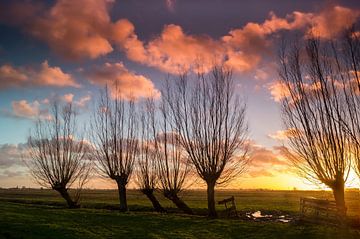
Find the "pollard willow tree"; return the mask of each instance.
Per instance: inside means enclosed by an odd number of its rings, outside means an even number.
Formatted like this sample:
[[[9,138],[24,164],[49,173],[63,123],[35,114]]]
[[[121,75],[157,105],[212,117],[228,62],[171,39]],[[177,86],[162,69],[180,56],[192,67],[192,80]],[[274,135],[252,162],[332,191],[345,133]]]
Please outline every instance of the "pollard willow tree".
[[[137,122],[134,101],[123,99],[117,84],[114,84],[111,93],[107,87],[101,93],[100,99],[96,107],[92,121],[92,142],[96,146],[92,153],[92,157],[96,163],[98,170],[102,175],[115,181],[117,185],[119,195],[120,211],[128,211],[126,189],[134,169],[134,165],[139,145],[137,137]]]
[[[231,70],[222,65],[215,65],[209,73],[187,74],[181,74],[175,83],[175,87],[169,87],[167,91],[163,93],[171,113],[171,124],[178,135],[178,141],[187,153],[199,177],[204,180],[207,186],[207,191],[208,213],[209,217],[217,217],[215,206],[215,186],[221,184],[228,182],[236,176],[243,172],[248,162],[246,145],[247,135],[247,125],[245,121],[245,114],[246,106],[235,93],[236,88],[233,76]]]
[[[162,100],[160,107],[159,128],[155,124],[153,125],[155,137],[155,145],[157,153],[157,158],[156,165],[160,184],[160,188],[164,196],[175,204],[179,209],[188,214],[193,214],[193,212],[189,206],[179,197],[179,194],[182,190],[190,185],[189,181],[193,171],[186,152],[181,145],[177,134],[168,122],[169,110],[166,104]]]
[[[31,135],[28,140],[28,144],[29,160],[27,164],[34,179],[43,187],[49,187],[58,192],[66,201],[69,208],[75,208],[79,207],[80,194],[81,190],[88,180],[91,169],[91,164],[87,156],[89,149],[88,144],[79,136],[77,128],[76,114],[71,104],[62,107],[59,102],[54,102],[52,106],[52,115],[51,119],[39,119],[36,123],[35,128],[31,131]],[[74,197],[70,197],[69,188],[77,184],[78,185]]]
[[[349,135],[352,140],[351,148],[351,152],[354,162],[354,169],[360,179],[360,35],[358,31],[356,31],[355,26],[345,31],[343,36],[332,49],[336,57],[337,68],[337,72],[341,73],[340,80],[345,98],[346,106],[346,116],[343,121],[345,132]]]
[[[151,202],[155,211],[160,212],[165,212],[165,210],[155,196],[154,193],[159,183],[159,177],[157,169],[158,152],[156,148],[156,143],[155,139],[156,135],[155,128],[155,104],[153,99],[148,99],[142,109],[140,116],[140,139],[136,163],[136,182],[140,189],[140,190]]]
[[[343,121],[347,120],[346,101],[342,88],[342,73],[337,64],[338,57],[335,45],[331,42],[318,38],[311,38],[302,44],[298,43],[291,46],[284,44],[280,51],[279,58],[279,75],[285,91],[282,100],[282,116],[284,125],[290,132],[288,139],[288,155],[302,177],[306,178],[317,184],[321,183],[332,189],[338,210],[342,215],[346,214],[344,195],[345,183],[349,173],[351,158],[351,138],[344,128]]]

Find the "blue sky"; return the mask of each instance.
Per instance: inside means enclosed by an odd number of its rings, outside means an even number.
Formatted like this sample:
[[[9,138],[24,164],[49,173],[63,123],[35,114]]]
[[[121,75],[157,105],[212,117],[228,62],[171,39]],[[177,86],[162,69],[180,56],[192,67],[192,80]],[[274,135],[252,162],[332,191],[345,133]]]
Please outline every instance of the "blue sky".
[[[247,116],[250,128],[250,136],[254,146],[254,157],[258,164],[252,166],[249,174],[245,176],[245,183],[235,184],[239,187],[259,188],[264,187],[271,188],[270,182],[277,188],[308,187],[293,176],[287,185],[282,179],[291,172],[275,162],[285,160],[275,148],[283,144],[279,139],[282,128],[279,105],[277,101],[280,89],[276,86],[276,42],[286,34],[300,38],[305,37],[312,30],[327,38],[334,37],[351,24],[358,22],[360,14],[360,1],[292,1],[276,0],[262,1],[258,0],[244,1],[229,0],[225,1],[215,0],[155,0],[121,1],[99,0],[10,1],[0,0],[0,145],[11,145],[15,148],[0,148],[0,186],[13,186],[26,183],[26,170],[18,161],[18,144],[25,143],[35,118],[41,116],[48,107],[47,100],[57,97],[66,100],[66,96],[81,108],[83,122],[88,121],[92,101],[97,98],[98,90],[111,80],[107,77],[116,78],[123,86],[124,91],[133,91],[140,100],[149,97],[149,92],[159,91],[166,76],[176,77],[175,66],[189,67],[198,55],[203,59],[220,54],[225,63],[233,68],[237,84],[236,91],[247,101]],[[19,168],[23,173],[9,178],[10,172],[19,172]]]

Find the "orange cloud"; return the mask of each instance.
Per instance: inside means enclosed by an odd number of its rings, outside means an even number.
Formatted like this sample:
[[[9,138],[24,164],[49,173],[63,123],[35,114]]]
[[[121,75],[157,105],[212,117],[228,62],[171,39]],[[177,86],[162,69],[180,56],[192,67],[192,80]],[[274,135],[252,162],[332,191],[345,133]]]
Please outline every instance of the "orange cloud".
[[[21,100],[19,101],[13,101],[12,103],[12,107],[14,115],[18,117],[31,118],[32,118],[38,115],[40,111],[39,108],[40,105],[38,101],[35,101],[31,103],[29,103],[25,100]]]
[[[155,67],[163,71],[177,74],[179,70],[188,69],[197,61],[204,62],[205,70],[215,63],[214,59],[224,61],[226,65],[232,67],[235,71],[244,72],[252,70],[260,63],[264,55],[271,54],[272,41],[271,35],[283,30],[302,30],[306,32],[311,28],[322,26],[319,19],[323,19],[330,15],[334,15],[334,19],[341,19],[336,28],[329,32],[324,33],[323,37],[331,37],[348,27],[350,23],[354,23],[359,15],[357,11],[342,7],[335,6],[317,14],[311,13],[294,12],[288,15],[284,18],[279,18],[271,11],[270,17],[262,23],[249,22],[244,27],[231,30],[228,35],[223,36],[219,39],[214,39],[208,36],[198,35],[189,35],[185,33],[181,26],[171,24],[165,26],[161,34],[153,39],[146,43],[139,40],[135,32],[135,27],[129,22],[121,21],[122,29],[126,32],[120,36],[119,46],[126,52],[129,59],[144,64]],[[349,13],[349,18],[344,17],[344,13]]]
[[[69,0],[58,0],[54,6],[44,15],[40,17],[36,17],[33,23],[28,31],[34,36],[48,43],[50,47],[60,54],[70,58],[75,59],[84,57],[93,59],[106,54],[110,53],[113,49],[109,40],[109,33],[111,25],[110,17],[108,13],[108,9],[110,1],[104,0],[79,0],[75,1]]]
[[[122,63],[106,63],[100,67],[96,67],[93,71],[87,73],[88,77],[92,83],[102,85],[107,85],[111,91],[113,96],[118,95],[123,98],[129,100],[129,99],[150,98],[154,97],[156,98],[160,97],[160,93],[155,87],[151,80],[142,75],[138,75],[133,72],[129,71]],[[118,87],[119,92],[115,92],[114,82]]]
[[[269,90],[273,100],[277,102],[279,102],[283,99],[290,96],[290,93],[286,85],[285,85],[279,81],[277,81],[270,83],[268,86],[268,90]]]
[[[308,31],[308,33],[314,34],[314,35],[329,39],[335,37],[345,29],[351,27],[356,21],[360,15],[360,11],[358,10],[351,9],[340,6],[333,6],[335,7],[325,9],[324,11],[317,15],[313,15],[311,21],[312,25]]]
[[[282,141],[288,139],[297,135],[299,135],[299,131],[293,128],[289,128],[291,129],[281,130],[279,130],[274,133],[270,134],[268,134],[268,137],[277,140]]]
[[[77,100],[74,100],[74,94],[70,93],[69,93],[60,97],[60,100],[64,101],[66,103],[73,103],[73,105],[78,106],[76,107],[82,108],[86,107],[88,103],[91,99],[91,95],[86,95]]]
[[[12,110],[13,111],[5,113],[9,116],[19,118],[34,119],[38,118],[47,119],[51,119],[51,117],[47,110],[42,108],[40,102],[36,100],[32,102],[29,102],[25,100],[21,100],[19,101],[13,101],[12,104]]]
[[[35,85],[42,86],[67,87],[80,87],[80,85],[73,79],[71,75],[63,72],[60,67],[53,67],[49,66],[48,62],[44,61],[39,68],[35,69],[31,68],[19,67],[14,67],[10,65],[4,65],[0,67],[0,77],[1,79],[0,84],[0,88],[17,87],[27,87]]]
[[[165,72],[176,73],[180,70],[189,69],[195,62],[204,61],[204,70],[208,69],[215,59],[222,61],[236,71],[245,72],[255,69],[262,60],[264,55],[271,54],[272,40],[272,35],[285,30],[300,30],[306,34],[312,32],[326,38],[334,37],[357,20],[360,15],[359,11],[339,6],[329,7],[318,13],[307,13],[295,11],[282,18],[277,16],[273,12],[269,12],[269,18],[261,23],[250,22],[241,28],[233,29],[225,36],[215,39],[208,36],[187,34],[182,27],[174,24],[165,25],[162,32],[147,42],[140,40],[136,34],[134,25],[128,19],[121,19],[113,22],[109,14],[109,9],[113,0],[59,0],[49,9],[45,9],[41,15],[37,7],[29,8],[29,13],[24,14],[24,4],[14,4],[5,8],[4,12],[10,12],[6,15],[13,14],[12,19],[22,19],[11,23],[20,26],[26,31],[35,37],[44,41],[59,54],[71,59],[86,58],[92,59],[106,55],[113,51],[113,45],[124,51],[128,58],[133,61],[157,68]],[[165,1],[170,10],[175,1]],[[19,13],[15,11],[18,7]]]
[[[288,160],[282,154],[281,148],[276,147],[269,149],[259,145],[257,145],[252,142],[249,143],[250,155],[250,163],[245,177],[272,177],[277,174],[281,172],[282,173],[290,171]]]

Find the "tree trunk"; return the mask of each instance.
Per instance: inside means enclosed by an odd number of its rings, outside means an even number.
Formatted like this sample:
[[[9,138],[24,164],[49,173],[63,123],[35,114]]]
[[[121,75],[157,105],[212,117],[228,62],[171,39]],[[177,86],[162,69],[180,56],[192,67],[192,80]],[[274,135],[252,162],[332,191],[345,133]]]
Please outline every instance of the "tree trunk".
[[[215,207],[215,182],[209,181],[211,182],[207,182],[207,192],[208,210],[208,216],[211,218],[217,218],[217,213]]]
[[[127,211],[128,211],[127,201],[126,192],[126,184],[119,180],[117,182],[116,180],[118,187],[119,199],[120,207],[120,211],[124,212]]]
[[[177,196],[177,194],[173,193],[164,193],[164,196],[173,202],[177,207],[178,208],[184,212],[184,213],[192,215],[194,214],[190,207],[188,207],[186,203]]]
[[[155,211],[163,213],[164,212],[166,212],[166,210],[162,207],[160,203],[155,196],[153,192],[153,190],[148,190],[144,189],[146,190],[141,190],[147,197],[151,202]]]
[[[331,189],[333,189],[333,193],[336,203],[337,208],[340,215],[341,216],[345,217],[346,215],[346,208],[345,203],[344,186],[345,188],[344,182],[342,179],[340,182],[336,183],[334,187]]]
[[[63,188],[58,188],[60,189],[54,189],[59,192],[64,199],[65,199],[67,203],[69,208],[78,208],[81,206],[77,204],[77,203],[72,200],[69,194],[67,189]]]

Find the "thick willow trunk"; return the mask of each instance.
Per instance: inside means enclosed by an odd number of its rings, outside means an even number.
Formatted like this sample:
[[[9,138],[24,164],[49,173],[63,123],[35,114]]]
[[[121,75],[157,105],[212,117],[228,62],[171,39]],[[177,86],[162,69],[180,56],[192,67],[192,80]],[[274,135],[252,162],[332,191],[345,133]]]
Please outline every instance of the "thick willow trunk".
[[[127,199],[126,192],[126,183],[122,182],[121,180],[117,180],[118,190],[119,195],[120,211],[124,212],[127,211],[128,211]]]
[[[143,189],[145,190],[141,190],[147,197],[151,202],[155,211],[160,212],[166,212],[166,210],[162,207],[160,203],[155,196],[153,192],[153,190],[149,189]]]
[[[215,183],[211,181],[209,182],[207,182],[207,192],[208,210],[208,216],[211,218],[217,218],[217,213],[215,207]]]
[[[194,214],[190,207],[182,200],[178,197],[176,193],[172,193],[166,192],[165,191],[164,196],[173,202],[177,207],[178,208],[184,212],[184,213],[192,215]]]
[[[343,180],[341,180],[332,187],[332,189],[336,204],[339,214],[340,215],[344,217],[346,216],[346,212],[345,199],[345,191],[344,193],[345,184]]]
[[[58,189],[54,189],[59,192],[61,196],[65,199],[69,208],[78,208],[81,206],[76,203],[78,202],[73,201],[70,196],[67,189],[65,188],[56,188]]]

